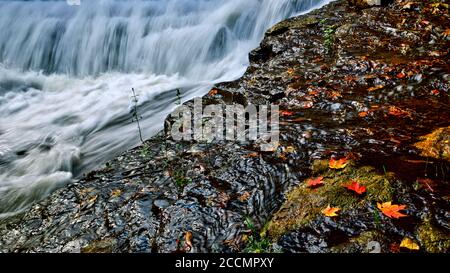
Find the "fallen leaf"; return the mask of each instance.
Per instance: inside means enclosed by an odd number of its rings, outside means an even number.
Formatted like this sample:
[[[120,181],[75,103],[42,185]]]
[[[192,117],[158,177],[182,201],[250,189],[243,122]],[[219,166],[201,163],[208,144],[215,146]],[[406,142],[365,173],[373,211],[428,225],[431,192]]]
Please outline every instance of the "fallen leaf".
[[[225,240],[224,239],[223,244],[229,247],[235,251],[238,252],[240,252],[242,243],[248,241],[248,235],[244,234],[243,235],[232,238],[234,239]]]
[[[80,195],[84,195],[83,196],[88,194],[92,192],[93,190],[94,192],[94,188],[84,188],[80,190],[79,193]]]
[[[406,74],[402,72],[399,73],[395,76],[400,79],[402,79],[406,77]]]
[[[193,236],[192,232],[186,232],[185,235],[185,247],[186,251],[188,251],[189,252],[192,248],[193,247],[192,240]]]
[[[243,155],[242,158],[254,158],[259,156],[259,153],[257,152],[253,152],[246,155]]]
[[[215,96],[218,92],[218,90],[214,89],[211,90],[211,92],[210,90],[208,94],[211,96]]]
[[[242,194],[242,195],[238,197],[238,200],[242,202],[246,202],[250,197],[252,195],[247,191]]]
[[[336,91],[332,91],[330,94],[330,98],[333,100],[337,100],[337,99],[342,97],[342,94],[340,92]]]
[[[390,243],[389,250],[393,253],[399,253],[400,251],[400,247],[398,243],[392,243],[391,245]]]
[[[112,191],[111,194],[112,197],[117,197],[121,195],[122,191],[120,189],[116,189]]]
[[[446,37],[450,36],[450,28],[448,29],[446,29],[443,33],[442,35],[445,37]]]
[[[287,146],[284,151],[286,153],[292,153],[296,152],[296,151],[295,147],[291,146]]]
[[[382,203],[377,203],[377,207],[381,210],[383,214],[390,218],[395,218],[397,219],[401,217],[406,217],[407,215],[401,213],[400,210],[402,210],[406,209],[406,205],[394,205],[390,202],[386,202]]]
[[[407,237],[406,237],[401,241],[400,248],[406,248],[410,250],[419,250],[420,248],[418,244],[416,243],[411,239]]]
[[[95,203],[98,197],[98,195],[95,195],[90,197],[86,200],[81,202],[80,206],[80,210],[88,209],[92,207]]]
[[[439,95],[440,93],[441,92],[437,89],[435,89],[431,91],[431,94],[435,96]]]
[[[305,101],[300,103],[301,107],[305,109],[309,109],[313,107],[314,105],[315,104],[311,101]]]
[[[99,195],[95,195],[95,196],[90,197],[88,200],[89,203],[93,203],[97,200],[98,196]]]
[[[389,141],[390,141],[397,144],[401,144],[401,141],[400,141],[396,139],[391,137],[390,139],[389,137]]]
[[[298,117],[300,118],[293,119],[290,121],[294,123],[299,122],[311,121],[311,119],[309,119],[302,117]]]
[[[378,75],[376,74],[368,74],[363,77],[366,79],[374,79],[378,77]]]
[[[359,112],[358,115],[359,117],[363,117],[363,118],[367,116],[368,116],[368,112],[364,111],[365,112]]]
[[[280,116],[286,117],[284,116],[290,116],[294,115],[294,112],[285,110],[280,112]]]
[[[287,74],[290,76],[294,74],[295,70],[293,68],[289,68],[287,71]]]
[[[318,57],[314,59],[313,60],[312,62],[316,63],[320,62],[324,60],[324,58],[320,57]]]
[[[338,216],[337,212],[340,211],[340,208],[331,207],[329,204],[326,209],[325,207],[324,211],[323,209],[322,212],[323,214],[328,217],[336,217]]]
[[[367,187],[363,186],[356,181],[354,181],[352,180],[350,184],[345,186],[344,187],[351,191],[353,191],[358,194],[360,195],[366,192],[366,188]]]
[[[307,93],[311,96],[316,96],[320,93],[319,92],[318,90],[312,90]]]
[[[318,177],[314,179],[311,179],[307,180],[307,187],[316,187],[324,184],[323,181],[323,177]]]
[[[220,193],[219,193],[215,201],[218,203],[219,207],[224,208],[226,207],[230,199],[230,197],[227,193],[223,192],[222,192]]]
[[[349,163],[347,158],[342,158],[338,160],[336,160],[332,158],[329,162],[329,168],[332,169],[341,169],[345,168],[348,164]]]
[[[411,2],[407,2],[402,5],[402,9],[410,9],[417,3]]]
[[[367,89],[368,92],[371,92],[379,90],[384,88],[386,86],[382,85],[378,85]]]
[[[401,109],[401,108],[395,106],[391,106],[390,105],[388,114],[394,116],[399,117],[403,117],[410,116],[410,113],[407,111]]]
[[[357,79],[357,77],[349,75],[347,76],[343,79],[347,82],[355,82]]]
[[[437,51],[429,51],[428,54],[429,56],[434,57],[439,57],[447,53],[443,52]]]

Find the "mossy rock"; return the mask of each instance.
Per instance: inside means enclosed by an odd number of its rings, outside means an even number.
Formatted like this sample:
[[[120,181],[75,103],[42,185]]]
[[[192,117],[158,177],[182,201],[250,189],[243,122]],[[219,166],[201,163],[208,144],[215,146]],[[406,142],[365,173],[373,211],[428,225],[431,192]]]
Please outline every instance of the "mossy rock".
[[[385,235],[379,231],[374,231],[373,230],[369,231],[363,232],[357,236],[350,238],[349,241],[332,247],[330,250],[334,253],[362,253],[360,252],[367,253],[372,252],[374,253],[381,252],[381,246],[378,242],[385,241]],[[377,249],[377,243],[380,248],[380,249]]]
[[[316,176],[323,176],[324,185],[315,189],[307,188],[306,181],[288,193],[286,201],[272,219],[269,224],[267,231],[268,235],[275,239],[292,230],[305,227],[311,222],[321,215],[321,211],[328,205],[339,208],[343,210],[362,208],[373,202],[383,202],[388,200],[392,200],[393,190],[391,183],[394,179],[393,174],[381,174],[375,171],[374,167],[355,167],[351,164],[342,170],[334,170],[328,169],[324,172],[320,173],[325,161],[313,162],[313,171]],[[359,196],[347,190],[344,186],[349,184],[350,180],[356,180],[367,188],[366,194]]]
[[[421,141],[415,144],[415,147],[421,151],[421,155],[426,157],[430,157],[438,159],[442,159],[450,161],[450,126],[448,127],[440,128],[425,136],[421,137]]]
[[[117,244],[117,240],[113,238],[106,238],[102,240],[95,241],[84,247],[81,250],[82,253],[109,253],[113,252]]]
[[[425,220],[423,224],[417,228],[417,233],[418,237],[421,244],[427,252],[432,253],[442,253],[450,251],[450,234],[446,233],[443,231],[435,227],[429,220]]]
[[[278,23],[267,31],[267,35],[270,36],[278,35],[287,31],[291,29],[299,29],[319,23],[319,19],[316,16],[312,15],[308,16],[306,15],[296,18],[295,18]]]

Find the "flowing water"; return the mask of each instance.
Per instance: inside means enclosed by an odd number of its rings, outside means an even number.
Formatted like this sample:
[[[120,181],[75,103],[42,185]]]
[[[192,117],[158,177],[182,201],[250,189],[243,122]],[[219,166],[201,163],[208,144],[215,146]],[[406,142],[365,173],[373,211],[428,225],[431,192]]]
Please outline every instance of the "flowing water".
[[[5,216],[18,212],[58,187],[72,181],[85,172],[92,169],[121,152],[139,144],[139,134],[131,114],[133,107],[130,88],[135,88],[138,96],[138,111],[143,134],[147,139],[162,128],[164,117],[177,106],[177,89],[181,90],[181,101],[205,94],[214,83],[236,79],[243,74],[248,63],[248,54],[262,39],[266,29],[278,21],[323,5],[330,0],[126,0],[81,1],[81,6],[70,6],[64,1],[20,1],[0,0],[0,215]]]

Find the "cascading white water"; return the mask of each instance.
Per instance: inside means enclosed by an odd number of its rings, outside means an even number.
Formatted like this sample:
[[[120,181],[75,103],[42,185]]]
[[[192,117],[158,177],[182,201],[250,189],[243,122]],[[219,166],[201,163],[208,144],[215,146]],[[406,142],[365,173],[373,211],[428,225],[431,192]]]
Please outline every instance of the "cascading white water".
[[[70,6],[64,1],[22,1],[0,0],[0,217],[15,213],[86,171],[91,169],[121,152],[139,144],[137,125],[131,122],[130,105],[131,87],[136,88],[139,98],[139,114],[144,118],[140,121],[145,138],[149,137],[161,129],[165,116],[173,110],[177,99],[175,89],[181,89],[183,101],[205,94],[214,83],[232,80],[242,75],[248,63],[248,53],[258,45],[266,29],[278,21],[330,2],[326,0],[116,0],[82,1],[80,6]]]

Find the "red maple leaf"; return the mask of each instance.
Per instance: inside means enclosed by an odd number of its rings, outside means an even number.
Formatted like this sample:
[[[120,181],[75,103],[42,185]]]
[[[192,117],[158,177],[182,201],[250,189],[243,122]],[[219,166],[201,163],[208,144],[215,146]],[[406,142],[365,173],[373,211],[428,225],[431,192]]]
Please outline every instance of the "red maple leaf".
[[[294,112],[286,110],[282,111],[281,110],[280,114],[282,117],[289,116],[295,115],[294,114]]]
[[[396,78],[402,79],[406,77],[407,75],[405,73],[401,72],[396,75],[398,77]]]
[[[363,186],[356,181],[354,181],[352,180],[350,184],[345,186],[344,187],[351,191],[353,191],[358,194],[360,195],[366,192],[366,188],[367,187]]]
[[[318,177],[314,179],[311,179],[307,180],[307,187],[311,187],[312,188],[317,187],[324,184],[322,175],[321,177]]]

